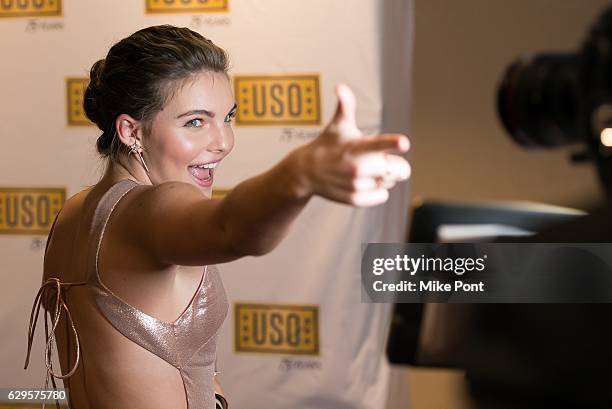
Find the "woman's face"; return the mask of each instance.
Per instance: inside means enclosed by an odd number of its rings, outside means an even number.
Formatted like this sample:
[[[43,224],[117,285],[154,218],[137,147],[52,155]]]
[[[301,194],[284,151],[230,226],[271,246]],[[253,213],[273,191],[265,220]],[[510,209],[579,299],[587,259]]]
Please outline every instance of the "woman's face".
[[[234,136],[231,122],[236,112],[236,106],[229,80],[224,73],[206,72],[197,75],[178,90],[161,111],[157,113],[153,120],[149,135],[144,138],[143,144],[145,149],[144,158],[149,168],[151,180],[155,184],[171,181],[180,181],[198,186],[206,196],[211,197],[214,174],[220,161],[229,154],[234,145]]]

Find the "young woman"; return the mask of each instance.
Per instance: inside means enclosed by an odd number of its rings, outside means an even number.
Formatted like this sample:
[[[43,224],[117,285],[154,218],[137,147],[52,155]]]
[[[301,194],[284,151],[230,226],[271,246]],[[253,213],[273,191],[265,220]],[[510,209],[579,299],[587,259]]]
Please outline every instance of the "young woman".
[[[85,94],[84,107],[88,117],[102,130],[96,149],[109,160],[106,172],[98,183],[68,199],[49,233],[45,257],[43,283],[38,295],[30,326],[30,347],[40,304],[51,314],[52,325],[46,355],[49,379],[62,378],[70,393],[70,404],[75,409],[213,408],[215,404],[214,360],[217,332],[226,316],[229,305],[215,264],[268,253],[282,240],[291,224],[313,195],[355,206],[373,206],[387,201],[389,189],[397,182],[409,178],[409,163],[390,151],[408,151],[407,137],[393,134],[364,137],[355,125],[355,98],[346,85],[337,86],[338,105],[334,117],[317,138],[291,152],[274,167],[235,186],[223,199],[210,199],[215,169],[234,147],[232,120],[237,110],[229,79],[226,52],[190,29],[167,26],[144,28],[112,46],[106,58],[95,63],[90,72],[91,79]],[[51,348],[56,342],[62,372],[52,367]]]

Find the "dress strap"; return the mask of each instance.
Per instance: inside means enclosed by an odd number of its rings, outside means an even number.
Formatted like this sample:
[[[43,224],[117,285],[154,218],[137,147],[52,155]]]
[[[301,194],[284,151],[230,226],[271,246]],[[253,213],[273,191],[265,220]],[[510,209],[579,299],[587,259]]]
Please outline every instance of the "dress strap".
[[[80,358],[80,346],[78,333],[65,299],[65,293],[68,287],[75,286],[86,285],[88,282],[62,282],[57,278],[53,277],[44,282],[40,288],[35,298],[31,313],[28,334],[28,343],[27,352],[24,369],[28,367],[37,322],[41,305],[44,300],[51,300],[53,295],[55,297],[53,309],[44,311],[45,333],[45,363],[47,370],[44,389],[48,389],[50,380],[55,390],[56,388],[55,378],[63,379],[68,378],[74,374],[78,366]],[[53,363],[52,352],[55,335],[62,313],[65,312],[67,319],[72,331],[76,348],[76,356],[75,363],[66,374],[55,373],[53,369]],[[50,331],[48,321],[47,315],[48,313],[52,323]],[[56,399],[56,405],[59,409],[59,403]],[[43,401],[43,408],[46,406]]]
[[[65,300],[65,291],[67,287],[88,284],[84,282],[62,283],[58,278],[54,277],[48,279],[41,285],[35,298],[31,312],[28,333],[28,341],[27,352],[24,369],[28,367],[37,322],[42,302],[51,302],[53,294],[52,291],[55,291],[55,302],[53,312],[49,310],[45,311],[44,315],[45,327],[45,364],[47,369],[44,388],[48,389],[50,380],[55,391],[57,387],[55,382],[55,378],[59,378],[63,379],[72,376],[77,369],[80,357],[80,347],[78,334]],[[67,374],[56,374],[53,369],[52,345],[55,340],[55,333],[60,320],[62,311],[65,311],[69,323],[73,332],[76,348],[76,359],[74,364]],[[59,211],[54,220],[50,230],[45,248],[43,260],[45,260],[48,247],[53,235],[54,228],[59,217],[61,210]],[[49,328],[47,312],[51,319],[52,325],[51,332]],[[58,399],[56,401],[56,408],[60,408]],[[44,400],[41,408],[45,408]]]
[[[123,196],[129,192],[133,188],[140,184],[130,179],[124,179],[112,186],[101,198],[95,210],[89,234],[90,244],[88,248],[87,261],[87,281],[96,283],[104,286],[99,278],[97,266],[99,253],[106,226],[114,209]]]
[[[46,241],[43,259],[43,263],[44,262],[49,245],[52,237],[55,226],[60,214],[63,207],[58,211],[58,212],[55,217],[52,224]]]

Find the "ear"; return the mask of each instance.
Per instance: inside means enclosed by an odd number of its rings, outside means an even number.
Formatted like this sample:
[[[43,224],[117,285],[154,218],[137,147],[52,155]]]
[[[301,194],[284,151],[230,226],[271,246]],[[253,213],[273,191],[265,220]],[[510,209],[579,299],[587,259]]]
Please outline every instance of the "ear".
[[[132,145],[137,139],[142,146],[142,142],[140,139],[140,132],[138,132],[140,127],[140,123],[129,115],[125,114],[120,114],[117,118],[115,123],[115,127],[119,138],[122,143],[128,146]]]

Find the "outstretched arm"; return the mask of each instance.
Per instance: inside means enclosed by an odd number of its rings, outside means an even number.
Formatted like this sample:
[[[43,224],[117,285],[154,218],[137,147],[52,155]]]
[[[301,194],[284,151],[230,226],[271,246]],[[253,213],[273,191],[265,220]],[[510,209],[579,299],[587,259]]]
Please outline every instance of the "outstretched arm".
[[[389,190],[396,182],[409,178],[410,169],[406,160],[390,151],[407,151],[410,145],[404,135],[392,134],[364,137],[356,126],[354,96],[348,87],[340,85],[336,89],[338,104],[334,117],[321,134],[309,143],[294,150],[270,170],[240,183],[221,200],[203,200],[203,195],[195,186],[177,182],[162,184],[141,193],[138,205],[132,208],[140,209],[141,217],[133,219],[131,231],[136,233],[146,248],[161,261],[169,264],[200,265],[226,262],[248,255],[262,255],[274,249],[285,235],[292,222],[313,195],[353,206],[372,206],[386,202]]]

